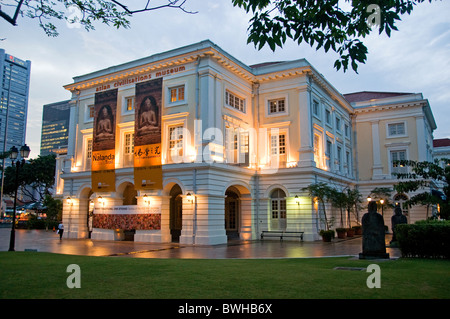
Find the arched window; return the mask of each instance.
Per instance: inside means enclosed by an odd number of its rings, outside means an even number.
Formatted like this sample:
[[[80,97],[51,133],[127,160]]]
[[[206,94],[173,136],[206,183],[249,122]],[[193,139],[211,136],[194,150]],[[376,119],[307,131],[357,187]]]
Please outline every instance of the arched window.
[[[286,195],[284,191],[278,188],[272,191],[270,195],[270,199],[271,227],[274,230],[286,230]]]

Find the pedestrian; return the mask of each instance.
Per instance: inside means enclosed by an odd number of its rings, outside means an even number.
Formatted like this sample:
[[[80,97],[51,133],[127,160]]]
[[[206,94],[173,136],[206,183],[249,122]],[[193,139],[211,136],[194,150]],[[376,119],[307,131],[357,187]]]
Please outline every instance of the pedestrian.
[[[64,226],[62,220],[61,222],[58,226],[58,233],[60,237],[60,241],[62,238],[64,230]]]

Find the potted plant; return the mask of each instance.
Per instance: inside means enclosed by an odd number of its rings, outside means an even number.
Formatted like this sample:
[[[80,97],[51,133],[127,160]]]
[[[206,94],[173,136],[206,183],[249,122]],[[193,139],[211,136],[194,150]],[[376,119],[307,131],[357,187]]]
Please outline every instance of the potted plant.
[[[362,235],[362,226],[360,225],[358,225],[356,226],[351,227],[355,230],[355,235]]]
[[[325,242],[330,242],[332,238],[334,238],[335,233],[334,230],[322,230],[318,233],[322,236],[322,240]]]
[[[353,228],[347,228],[347,229],[346,233],[347,237],[354,237],[355,233],[355,229]]]
[[[347,238],[346,237],[346,233],[347,229],[345,228],[336,228],[336,231],[338,238],[343,239]]]

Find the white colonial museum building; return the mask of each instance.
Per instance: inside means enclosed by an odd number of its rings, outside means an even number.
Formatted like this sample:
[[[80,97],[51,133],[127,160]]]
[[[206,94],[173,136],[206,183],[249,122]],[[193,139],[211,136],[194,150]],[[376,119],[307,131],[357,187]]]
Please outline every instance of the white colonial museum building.
[[[65,88],[72,93],[68,154],[58,157],[56,193],[64,200],[63,218],[66,237],[105,240],[123,239],[131,234],[136,242],[178,242],[186,244],[212,245],[225,243],[230,239],[259,239],[262,231],[279,230],[302,232],[304,241],[320,239],[319,230],[323,228],[323,208],[301,189],[313,183],[324,182],[340,190],[358,188],[365,197],[376,187],[391,187],[397,179],[391,175],[400,169],[391,163],[397,159],[431,160],[433,150],[433,132],[436,126],[428,101],[420,94],[376,92],[362,92],[344,95],[339,92],[305,59],[283,62],[272,62],[249,66],[239,61],[208,40],[76,77]],[[410,222],[424,217],[424,208],[418,207],[405,212]],[[339,227],[338,210],[328,206],[327,214],[336,216],[335,227]],[[408,195],[393,192],[391,201],[400,201]],[[391,208],[384,221],[390,226]]]

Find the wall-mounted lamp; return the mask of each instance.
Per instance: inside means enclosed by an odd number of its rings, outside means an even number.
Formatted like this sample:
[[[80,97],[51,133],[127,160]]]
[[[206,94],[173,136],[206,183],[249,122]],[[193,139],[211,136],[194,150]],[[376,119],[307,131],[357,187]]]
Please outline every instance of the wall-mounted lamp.
[[[101,197],[103,196],[99,196],[98,198],[98,202],[103,205],[104,205],[105,201],[106,200]]]
[[[187,198],[188,202],[193,203],[194,196],[192,195],[190,194],[192,193],[187,193],[186,196],[186,200]]]
[[[72,206],[73,205],[73,201],[72,201],[71,197],[67,197],[66,202],[67,204]]]
[[[300,199],[297,194],[294,199],[297,204],[300,205]]]
[[[150,206],[150,199],[147,195],[146,193],[143,197],[144,203],[149,206]]]

